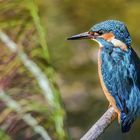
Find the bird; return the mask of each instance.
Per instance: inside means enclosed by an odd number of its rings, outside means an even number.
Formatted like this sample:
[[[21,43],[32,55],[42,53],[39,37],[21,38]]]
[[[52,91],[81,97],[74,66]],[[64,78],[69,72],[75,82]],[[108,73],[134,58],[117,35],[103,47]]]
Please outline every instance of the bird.
[[[137,54],[132,47],[132,41],[131,36],[126,26],[123,22],[116,20],[108,20],[95,24],[95,25],[91,27],[89,31],[72,36],[66,39],[71,40],[86,39],[90,39],[97,42],[99,44],[98,55],[98,73],[101,85],[101,86],[106,97],[109,102],[109,105],[112,106],[117,113],[118,115],[118,121],[120,125],[122,133],[130,132],[129,131],[133,123],[140,114],[140,60]]]

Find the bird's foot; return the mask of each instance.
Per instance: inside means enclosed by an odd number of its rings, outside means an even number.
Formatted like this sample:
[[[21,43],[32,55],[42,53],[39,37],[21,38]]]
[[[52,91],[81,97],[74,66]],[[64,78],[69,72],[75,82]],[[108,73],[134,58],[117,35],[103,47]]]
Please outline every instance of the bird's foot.
[[[108,108],[112,107],[111,103],[110,102]]]

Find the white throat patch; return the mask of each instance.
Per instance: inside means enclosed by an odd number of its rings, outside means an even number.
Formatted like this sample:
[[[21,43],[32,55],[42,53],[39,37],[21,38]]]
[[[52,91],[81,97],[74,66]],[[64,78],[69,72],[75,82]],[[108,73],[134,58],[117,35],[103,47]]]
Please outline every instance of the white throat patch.
[[[126,44],[121,41],[117,39],[113,38],[109,40],[106,40],[110,42],[116,47],[118,47],[124,51],[128,50],[127,49],[127,46],[125,45]],[[103,46],[100,42],[95,39],[91,39],[98,43],[100,47],[104,47]]]
[[[113,38],[109,41],[116,47],[118,47],[122,49],[123,50],[127,50],[127,48],[126,44],[119,40],[114,38]]]

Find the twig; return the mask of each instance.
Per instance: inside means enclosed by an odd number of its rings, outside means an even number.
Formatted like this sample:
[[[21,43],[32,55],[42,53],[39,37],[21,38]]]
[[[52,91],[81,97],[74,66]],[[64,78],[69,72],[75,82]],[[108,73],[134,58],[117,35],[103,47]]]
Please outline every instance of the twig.
[[[20,118],[23,119],[25,123],[31,127],[36,133],[40,134],[43,139],[46,140],[51,140],[51,139],[47,132],[44,128],[43,126],[39,125],[36,119],[29,113],[23,113],[22,110],[21,105],[19,104],[4,92],[4,90],[0,89],[0,99],[10,108],[17,112]]]
[[[96,140],[98,137],[99,139],[99,137],[111,123],[117,116],[117,114],[114,109],[113,107],[110,107],[103,115],[89,130],[88,131],[80,140]]]

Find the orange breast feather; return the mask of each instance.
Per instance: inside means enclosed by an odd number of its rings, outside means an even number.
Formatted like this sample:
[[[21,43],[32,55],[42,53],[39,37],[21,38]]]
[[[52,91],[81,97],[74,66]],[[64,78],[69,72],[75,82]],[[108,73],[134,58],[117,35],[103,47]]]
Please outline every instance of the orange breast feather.
[[[104,82],[103,79],[101,68],[102,63],[101,58],[101,54],[102,48],[99,48],[98,55],[98,72],[101,85],[102,88],[106,97],[109,102],[111,106],[113,106],[115,110],[118,114],[118,119],[120,123],[120,112],[117,107],[116,104],[116,103],[114,99],[108,91],[107,87],[106,87]]]

